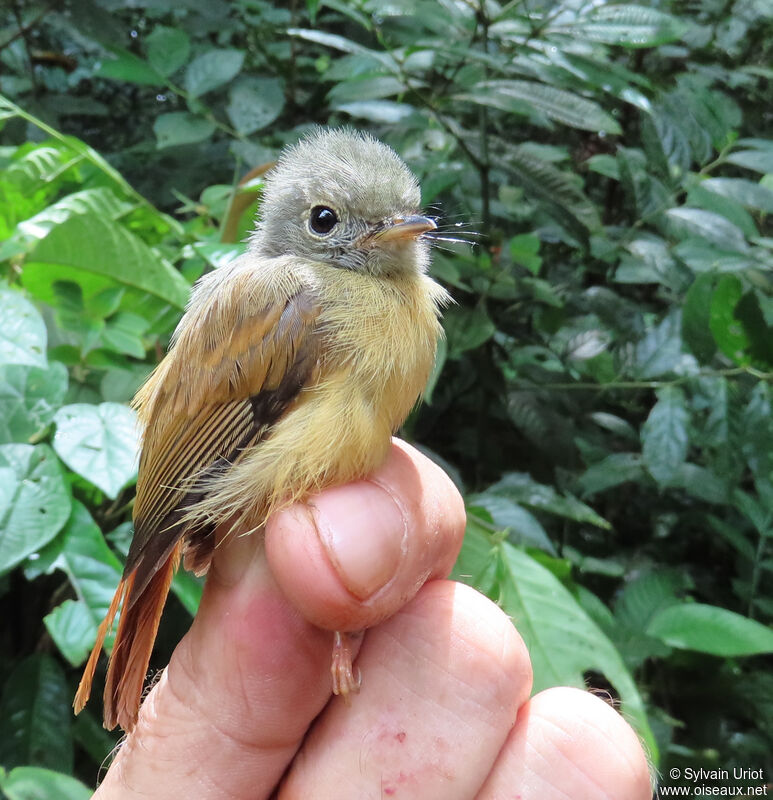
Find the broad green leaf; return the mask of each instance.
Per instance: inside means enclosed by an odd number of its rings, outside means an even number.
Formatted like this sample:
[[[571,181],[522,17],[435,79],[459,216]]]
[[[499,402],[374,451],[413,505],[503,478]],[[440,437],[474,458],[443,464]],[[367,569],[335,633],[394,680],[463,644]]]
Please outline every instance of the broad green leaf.
[[[574,24],[552,26],[548,29],[552,32],[569,33],[584,39],[632,48],[652,47],[679,39],[688,26],[676,18],[656,9],[638,5],[629,5],[604,5],[595,7],[587,16],[580,17]]]
[[[715,279],[712,274],[704,274],[698,276],[685,296],[682,313],[682,335],[685,342],[699,361],[707,364],[716,353],[716,344],[710,328],[710,311]]]
[[[82,603],[68,598],[42,619],[47,630],[59,651],[70,664],[77,666],[81,665],[87,658],[96,638],[96,628],[86,606]]]
[[[641,455],[637,453],[613,453],[589,467],[579,478],[579,484],[583,491],[583,496],[590,496],[630,481],[639,481],[645,476],[644,467]]]
[[[42,432],[51,422],[56,411],[62,403],[67,389],[68,377],[66,368],[61,363],[51,362],[47,368],[16,364],[0,365],[0,443],[19,442],[28,442]]]
[[[197,242],[193,244],[193,249],[206,260],[209,265],[214,268],[219,268],[228,264],[246,252],[246,246],[243,242],[235,243],[207,242]]]
[[[509,247],[510,254],[514,261],[529,270],[532,274],[537,275],[542,265],[542,258],[538,255],[540,247],[540,239],[534,234],[520,234],[510,238]]]
[[[533,515],[511,498],[487,492],[474,494],[467,497],[467,504],[473,508],[478,507],[483,509],[490,515],[494,525],[500,530],[507,530],[511,541],[516,544],[524,546],[537,547],[553,555],[557,555],[555,548],[543,526]]]
[[[601,224],[596,207],[586,196],[571,177],[548,162],[536,157],[521,145],[509,146],[502,142],[505,149],[500,166],[507,172],[511,173],[526,192],[545,204],[547,211],[555,210],[559,220],[567,216],[574,219],[582,226],[592,231],[598,230]]]
[[[773,652],[773,631],[770,627],[723,608],[699,603],[672,605],[656,615],[647,628],[647,633],[660,639],[669,645],[680,649],[693,650],[723,657],[739,657]]]
[[[87,404],[77,404],[65,406],[56,413],[54,420],[57,428],[53,443],[54,448],[62,460],[74,471],[101,489],[111,498],[116,498],[121,489],[136,475],[139,440],[136,413],[129,407],[116,403],[103,403],[98,406]]]
[[[487,493],[511,498],[523,506],[570,519],[582,523],[588,523],[604,529],[610,529],[610,524],[589,506],[570,494],[561,494],[553,487],[536,482],[527,473],[508,473],[499,481],[488,488]]]
[[[47,336],[45,324],[37,309],[18,291],[9,288],[0,284],[0,339],[0,364],[24,364],[42,367],[46,366],[46,348]]]
[[[630,371],[636,378],[647,379],[658,378],[673,372],[682,361],[681,316],[677,311],[669,314],[656,326],[649,329],[644,337],[636,343],[633,354],[633,363]]]
[[[389,54],[369,49],[357,43],[342,36],[321,31],[295,28],[289,28],[287,34],[298,37],[308,41],[314,42],[333,49],[349,53],[366,55],[374,61],[396,70],[397,66],[392,56]]]
[[[241,80],[232,86],[229,92],[229,103],[226,110],[230,119],[237,131],[246,135],[265,128],[277,119],[284,108],[285,98],[282,82],[275,78],[259,78],[249,77]]]
[[[689,419],[683,391],[678,387],[667,385],[657,391],[657,401],[641,429],[643,461],[649,472],[661,486],[668,486],[672,481],[676,472],[687,456],[688,438],[687,426]]]
[[[733,275],[725,275],[720,278],[711,298],[710,315],[710,326],[712,334],[720,349],[723,353],[737,362],[745,362],[746,358],[746,351],[749,345],[749,338],[742,323],[736,318],[735,312],[743,293],[743,286],[739,278]]]
[[[0,575],[52,540],[65,523],[70,513],[70,497],[59,462],[47,445],[6,444],[0,446]]]
[[[469,309],[458,306],[454,306],[445,312],[443,322],[447,337],[449,358],[457,358],[464,352],[479,347],[489,339],[496,332],[496,327],[484,308],[480,307]]]
[[[51,656],[39,652],[20,661],[4,683],[0,703],[0,717],[3,721],[3,735],[0,739],[0,761],[6,768],[24,765],[33,765],[68,772],[72,771],[73,751],[71,732],[71,692],[61,667]]]
[[[186,32],[179,28],[173,28],[157,24],[146,40],[148,59],[152,67],[163,76],[170,76],[186,63],[190,52],[190,41]]]
[[[77,597],[77,601],[67,600],[44,619],[46,626],[63,655],[76,667],[85,660],[95,641],[97,627],[106,614],[122,574],[121,564],[107,545],[100,530],[85,507],[79,501],[74,501],[71,516],[61,534],[40,553],[40,560],[47,574],[58,568],[66,574]]]
[[[362,77],[358,76],[342,82],[333,87],[328,94],[328,99],[331,104],[338,105],[351,102],[377,100],[394,96],[405,92],[407,88],[404,81],[392,76],[379,75],[375,77],[366,76]]]
[[[188,298],[189,286],[178,272],[139,238],[121,226],[99,216],[91,215],[77,215],[55,227],[31,252],[26,262],[22,280],[27,285],[50,279],[52,273],[61,280],[76,279],[81,274],[106,278],[114,284],[133,287],[183,309]]]
[[[741,230],[747,238],[752,240],[759,236],[759,231],[753,217],[746,209],[743,204],[728,196],[727,192],[722,193],[713,191],[705,185],[706,181],[690,187],[687,194],[686,203],[691,206],[696,207],[722,215]]]
[[[604,131],[614,134],[622,133],[619,124],[596,103],[573,93],[544,84],[530,81],[502,80],[482,81],[471,88],[470,92],[456,95],[456,99],[494,107],[506,111],[522,115],[529,115],[535,111],[539,114],[556,121],[581,130]]]
[[[696,237],[691,237],[672,248],[672,253],[687,265],[693,273],[708,273],[739,272],[763,266],[757,262],[752,253],[745,255],[728,250],[723,250],[702,238]]]
[[[747,252],[749,248],[742,231],[725,217],[715,213],[701,209],[687,207],[671,208],[665,213],[682,239],[692,235],[700,236],[718,247],[742,253]]]
[[[69,194],[52,204],[36,215],[19,223],[15,237],[26,250],[32,247],[36,240],[42,239],[56,226],[61,224],[71,216],[79,214],[88,214],[99,215],[114,221],[132,209],[132,205],[118,197],[112,190],[105,187],[91,188]]]
[[[415,112],[415,108],[408,104],[385,100],[373,100],[369,101],[358,101],[340,104],[335,106],[336,110],[358,118],[365,119],[379,123],[396,123],[406,118]]]
[[[585,673],[592,671],[601,672],[620,694],[624,711],[655,756],[657,751],[641,698],[635,684],[620,655],[606,636],[553,574],[549,570],[509,543],[494,540],[474,524],[468,527],[461,552],[452,577],[471,583],[498,603],[511,618],[528,646],[534,672],[534,692],[553,686],[574,686],[586,688]]]
[[[215,123],[203,117],[189,112],[180,111],[163,114],[156,118],[153,127],[159,149],[167,147],[196,143],[208,139],[215,131]]]
[[[773,147],[766,149],[755,149],[741,150],[730,153],[726,158],[729,163],[765,174],[773,173]]]
[[[160,86],[164,84],[164,77],[149,63],[129,52],[117,47],[109,47],[110,53],[97,69],[96,74],[104,78],[144,85],[155,86]]]
[[[232,80],[241,70],[245,54],[243,50],[227,49],[212,49],[196,57],[187,67],[184,79],[184,85],[189,94],[195,97],[200,96]]]
[[[711,178],[701,182],[700,186],[723,197],[734,200],[743,206],[756,209],[768,213],[773,213],[773,191],[753,181],[737,178]]]
[[[7,775],[0,777],[0,789],[9,800],[89,800],[94,791],[70,775],[43,768],[26,766],[12,769]]]

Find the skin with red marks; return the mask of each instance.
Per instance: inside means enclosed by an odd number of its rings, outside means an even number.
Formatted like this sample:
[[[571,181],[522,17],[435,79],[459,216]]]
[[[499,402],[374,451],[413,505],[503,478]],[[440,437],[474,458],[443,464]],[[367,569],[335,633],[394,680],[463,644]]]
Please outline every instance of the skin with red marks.
[[[619,714],[595,696],[573,689],[551,689],[530,699],[531,667],[526,649],[509,619],[492,603],[469,587],[443,580],[458,553],[464,521],[462,501],[446,476],[415,450],[396,442],[389,460],[370,480],[325,492],[307,507],[291,509],[269,522],[264,548],[257,536],[235,539],[219,548],[196,620],[141,709],[138,725],[118,753],[95,797],[99,800],[167,799],[288,800],[379,800],[384,797],[425,800],[650,800],[648,765],[635,735]],[[331,630],[364,630],[357,659],[364,683],[349,708],[330,693]],[[371,547],[349,546],[357,535],[371,537]]]

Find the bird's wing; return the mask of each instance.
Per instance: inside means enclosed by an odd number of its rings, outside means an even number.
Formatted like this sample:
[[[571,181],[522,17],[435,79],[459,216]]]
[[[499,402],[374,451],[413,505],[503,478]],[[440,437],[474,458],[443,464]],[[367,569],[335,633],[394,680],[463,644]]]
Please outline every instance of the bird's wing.
[[[134,512],[135,531],[123,576],[133,575],[132,587],[125,603],[130,607],[186,532],[185,512],[203,495],[205,482],[228,469],[246,449],[257,443],[288,408],[303,387],[313,380],[319,358],[319,336],[315,334],[315,322],[319,310],[312,290],[294,285],[268,299],[255,292],[248,275],[223,280],[205,300],[192,306],[183,322],[175,345],[135,400],[145,427]],[[201,536],[201,530],[190,535]]]

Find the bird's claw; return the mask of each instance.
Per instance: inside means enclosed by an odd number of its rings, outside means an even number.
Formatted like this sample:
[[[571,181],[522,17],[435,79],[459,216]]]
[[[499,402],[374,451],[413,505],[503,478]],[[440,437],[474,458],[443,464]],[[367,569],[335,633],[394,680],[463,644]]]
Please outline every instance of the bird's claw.
[[[333,688],[333,694],[342,696],[347,705],[351,704],[351,695],[359,692],[362,681],[360,669],[353,667],[350,634],[335,632],[334,644],[331,667],[331,672]]]

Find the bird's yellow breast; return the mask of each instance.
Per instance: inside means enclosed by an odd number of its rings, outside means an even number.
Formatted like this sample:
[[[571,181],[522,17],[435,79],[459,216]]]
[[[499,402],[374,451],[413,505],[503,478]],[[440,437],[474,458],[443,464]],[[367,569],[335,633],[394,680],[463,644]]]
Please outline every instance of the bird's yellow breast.
[[[317,322],[317,334],[323,339],[316,381],[303,389],[286,414],[273,427],[269,436],[248,452],[213,485],[213,490],[203,502],[201,511],[209,510],[222,518],[231,511],[255,527],[275,510],[330,485],[343,483],[370,474],[387,456],[392,435],[415,404],[425,386],[432,367],[438,338],[443,332],[438,320],[438,306],[448,298],[444,290],[425,275],[414,273],[396,278],[378,278],[315,264],[314,276],[322,310]]]

